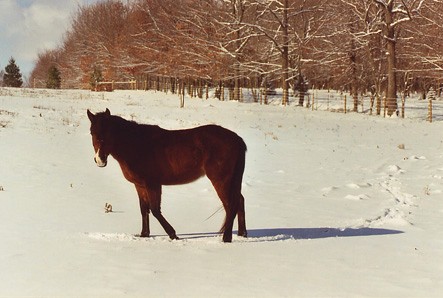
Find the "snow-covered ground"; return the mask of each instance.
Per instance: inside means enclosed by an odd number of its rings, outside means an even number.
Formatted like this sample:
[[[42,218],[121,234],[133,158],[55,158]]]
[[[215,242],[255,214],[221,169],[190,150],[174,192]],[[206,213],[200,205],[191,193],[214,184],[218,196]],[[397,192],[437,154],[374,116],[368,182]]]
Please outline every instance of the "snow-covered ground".
[[[185,108],[180,109],[178,96],[160,93],[137,91],[116,91],[112,93],[93,93],[86,91],[63,91],[2,89],[0,99],[0,297],[311,297],[441,297],[443,290],[443,154],[443,122],[428,123],[425,116],[395,119],[351,113],[345,114],[310,110],[292,105],[287,107],[186,98]],[[156,220],[151,218],[152,239],[137,238],[141,225],[137,196],[133,186],[124,179],[116,162],[111,157],[106,169],[95,166],[86,111],[89,107],[94,113],[109,108],[111,112],[136,121],[176,129],[211,123],[216,123],[235,131],[246,140],[248,148],[243,190],[246,201],[246,217],[249,239],[234,237],[232,244],[224,244],[217,233],[225,215],[217,211],[221,204],[207,177],[188,185],[163,187],[163,212],[182,240],[170,241]],[[104,203],[112,203],[114,212],[104,213]]]

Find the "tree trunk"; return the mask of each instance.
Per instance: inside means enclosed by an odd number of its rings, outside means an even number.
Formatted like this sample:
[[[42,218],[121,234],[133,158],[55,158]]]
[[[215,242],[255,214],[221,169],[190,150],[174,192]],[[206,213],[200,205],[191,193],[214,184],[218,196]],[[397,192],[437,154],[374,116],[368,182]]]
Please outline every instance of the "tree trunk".
[[[353,102],[354,104],[353,109],[354,113],[358,111],[358,87],[357,66],[357,54],[355,36],[355,23],[352,19],[350,25],[351,38],[350,45],[350,52],[349,54],[351,66],[351,94],[353,98]]]
[[[288,0],[284,1],[283,17],[282,28],[283,33],[282,62],[282,85],[283,93],[282,104],[287,106],[288,102],[288,78],[289,56],[289,48],[288,25]]]
[[[303,77],[303,76],[300,71],[298,77],[298,84],[299,98],[299,106],[302,106],[303,108],[304,102],[306,88],[305,90],[305,83]]]
[[[390,116],[397,111],[397,95],[396,72],[396,45],[395,28],[396,27],[392,26],[393,20],[393,8],[394,0],[387,6],[387,10],[385,11],[386,27],[387,35],[386,33],[387,49],[387,76],[388,78],[386,94],[387,108],[387,114]]]
[[[233,95],[233,100],[238,101],[240,101],[240,80],[239,75],[240,77],[240,72],[239,68],[240,66],[238,63],[235,70],[234,86]]]

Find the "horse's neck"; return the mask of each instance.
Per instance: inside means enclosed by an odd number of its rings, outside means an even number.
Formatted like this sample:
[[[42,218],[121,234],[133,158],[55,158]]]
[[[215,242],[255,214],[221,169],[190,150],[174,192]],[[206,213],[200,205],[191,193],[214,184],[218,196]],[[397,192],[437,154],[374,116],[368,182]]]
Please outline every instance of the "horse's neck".
[[[131,149],[134,145],[132,144],[135,133],[136,128],[133,124],[126,120],[122,118],[115,118],[111,125],[110,124],[111,129],[110,131],[112,136],[114,139],[114,145],[112,150],[111,155],[118,160],[123,158],[123,159],[127,158],[126,156],[131,153]]]
[[[121,118],[119,121],[113,124],[112,134],[114,135],[115,139],[114,152],[110,153],[117,159],[131,159],[136,152],[150,142],[157,138],[164,130],[158,126],[137,124],[137,123],[125,120]]]

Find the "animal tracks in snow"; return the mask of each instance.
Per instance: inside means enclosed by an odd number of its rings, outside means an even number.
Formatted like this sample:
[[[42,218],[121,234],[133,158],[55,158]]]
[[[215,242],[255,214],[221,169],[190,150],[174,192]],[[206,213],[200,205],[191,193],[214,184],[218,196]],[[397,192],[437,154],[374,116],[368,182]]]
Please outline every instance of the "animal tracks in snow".
[[[368,188],[372,186],[372,184],[370,183],[362,183],[358,184],[350,183],[345,186],[348,188],[353,189]]]
[[[388,170],[390,173],[399,174],[405,173],[405,171],[401,169],[398,165],[390,165],[389,167],[388,165]]]
[[[345,196],[345,198],[350,200],[354,200],[358,201],[359,200],[366,200],[370,199],[370,196],[365,194],[362,194],[358,195],[349,195]]]
[[[383,210],[382,214],[373,218],[365,220],[363,226],[367,227],[380,226],[384,224],[403,225],[413,225],[413,218],[414,208],[418,208],[420,200],[429,196],[442,193],[441,186],[442,175],[438,174],[439,168],[434,168],[432,163],[427,157],[423,156],[412,155],[408,157],[404,157],[401,166],[395,164],[387,166],[379,179],[378,187],[381,192],[387,194],[390,198],[390,204]],[[425,170],[431,172],[418,179],[414,172],[420,171]],[[415,194],[410,193],[405,189],[415,189]],[[416,191],[420,188],[424,190],[421,193]],[[411,173],[414,175],[407,175]]]
[[[404,160],[410,160],[415,161],[420,160],[424,160],[428,159],[424,156],[417,156],[413,155],[409,157],[405,157]]]
[[[348,183],[341,186],[329,186],[321,189],[323,197],[332,197],[341,198],[350,202],[357,202],[351,204],[363,204],[362,207],[365,208],[369,205],[363,202],[374,202],[368,203],[376,206],[378,199],[384,205],[379,214],[371,217],[364,217],[358,226],[361,227],[378,227],[386,224],[396,226],[413,225],[413,209],[418,207],[419,199],[424,195],[429,195],[441,193],[441,189],[433,189],[435,184],[425,185],[422,186],[428,191],[418,194],[412,194],[407,191],[411,183],[421,183],[421,181],[409,181],[408,171],[414,172],[417,166],[421,170],[430,163],[421,163],[429,160],[424,156],[413,155],[405,158],[398,164],[385,165],[378,169],[380,172],[375,177],[361,183]],[[434,171],[431,175],[427,176],[439,181],[443,180],[443,174]]]
[[[345,193],[350,191],[354,192],[358,192],[356,193],[349,194],[343,195],[345,199],[357,201],[362,200],[369,200],[371,197],[371,195],[364,193],[357,193],[360,192],[364,189],[369,189],[373,187],[373,184],[368,182],[363,182],[365,183],[349,183],[341,187],[335,186],[331,186],[322,188],[321,190],[324,198],[332,193],[340,191],[341,192],[345,192]]]

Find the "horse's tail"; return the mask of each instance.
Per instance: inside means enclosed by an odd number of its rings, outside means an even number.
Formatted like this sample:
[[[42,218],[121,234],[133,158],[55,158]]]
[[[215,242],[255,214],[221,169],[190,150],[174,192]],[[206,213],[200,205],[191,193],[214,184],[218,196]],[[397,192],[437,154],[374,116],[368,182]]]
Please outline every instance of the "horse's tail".
[[[231,200],[237,201],[239,200],[234,198],[237,194],[241,194],[241,189],[243,177],[245,166],[245,162],[247,147],[245,143],[241,137],[240,139],[239,153],[238,156],[237,161],[235,166],[231,184]]]
[[[242,185],[243,175],[245,167],[245,162],[247,147],[245,143],[242,138],[238,137],[239,139],[238,154],[231,179],[231,183],[229,191],[229,198],[227,206],[228,210],[227,215],[225,218],[223,225],[219,233],[223,233],[226,229],[228,222],[228,214],[230,214],[234,217],[230,220],[232,221],[238,213],[240,207],[244,209],[244,199],[241,193],[241,189]]]

